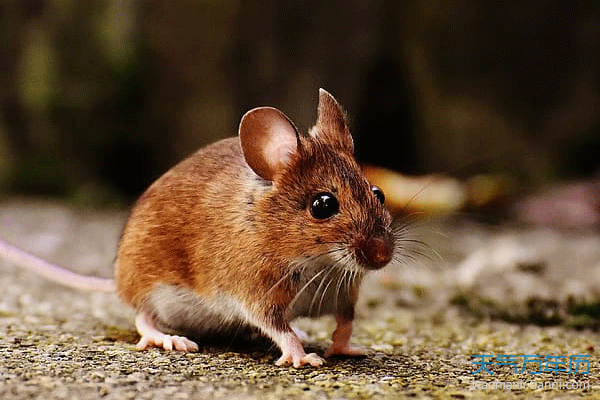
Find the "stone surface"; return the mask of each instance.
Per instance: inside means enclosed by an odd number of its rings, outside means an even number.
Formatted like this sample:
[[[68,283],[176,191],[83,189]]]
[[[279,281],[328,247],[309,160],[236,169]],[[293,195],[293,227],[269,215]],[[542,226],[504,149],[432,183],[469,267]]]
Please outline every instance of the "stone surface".
[[[589,396],[599,389],[597,355],[600,281],[600,236],[594,232],[557,231],[506,226],[485,226],[466,221],[438,222],[413,223],[408,231],[417,242],[404,243],[413,250],[401,262],[372,275],[363,285],[353,343],[366,347],[368,356],[356,359],[330,359],[323,368],[279,368],[273,364],[279,355],[275,348],[260,343],[246,348],[237,344],[202,343],[200,352],[189,354],[156,350],[135,351],[137,336],[133,324],[133,312],[113,294],[79,292],[51,283],[0,259],[0,398],[5,399],[226,399],[331,398],[335,399],[392,398],[402,397],[455,399],[488,398],[570,398]],[[73,209],[57,203],[17,200],[0,203],[0,237],[56,263],[87,274],[110,278],[117,240],[127,213]],[[496,375],[475,374],[474,354],[506,355],[535,354],[560,356],[591,355],[590,375],[544,372],[538,375],[516,374],[510,366],[491,366]],[[300,319],[294,324],[307,333],[307,349],[322,354],[329,344],[334,322],[326,317],[316,320]],[[588,389],[516,389],[472,388],[473,382],[522,382],[589,382]]]

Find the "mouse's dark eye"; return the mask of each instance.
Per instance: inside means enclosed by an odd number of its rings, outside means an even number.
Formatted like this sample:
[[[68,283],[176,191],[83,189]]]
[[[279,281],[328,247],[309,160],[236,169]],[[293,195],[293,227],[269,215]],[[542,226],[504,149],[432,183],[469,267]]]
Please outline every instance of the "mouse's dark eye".
[[[338,201],[334,195],[330,193],[326,192],[322,192],[315,195],[311,201],[310,206],[310,211],[313,217],[317,219],[326,219],[336,214],[339,210],[339,205]]]
[[[371,189],[381,204],[384,204],[385,200],[385,196],[382,190],[378,187],[374,185],[371,188]]]

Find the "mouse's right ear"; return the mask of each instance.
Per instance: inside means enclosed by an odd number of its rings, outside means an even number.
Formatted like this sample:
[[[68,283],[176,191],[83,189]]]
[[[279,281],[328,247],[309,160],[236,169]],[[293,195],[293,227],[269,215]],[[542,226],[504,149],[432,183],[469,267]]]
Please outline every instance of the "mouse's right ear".
[[[249,111],[242,117],[239,128],[239,133],[241,145],[245,159],[248,164],[255,173],[265,179],[272,181],[277,173],[281,171],[291,160],[298,147],[299,137],[297,129],[288,117],[276,108],[268,107],[259,107]]]

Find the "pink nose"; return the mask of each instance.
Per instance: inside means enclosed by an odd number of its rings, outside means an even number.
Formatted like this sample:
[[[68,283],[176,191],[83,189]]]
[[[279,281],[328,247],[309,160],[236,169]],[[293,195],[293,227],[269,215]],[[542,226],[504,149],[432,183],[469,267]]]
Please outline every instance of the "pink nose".
[[[385,235],[372,237],[366,241],[362,250],[363,254],[365,255],[367,266],[371,269],[380,269],[389,263],[393,257],[394,245],[392,237],[388,234],[383,234]]]

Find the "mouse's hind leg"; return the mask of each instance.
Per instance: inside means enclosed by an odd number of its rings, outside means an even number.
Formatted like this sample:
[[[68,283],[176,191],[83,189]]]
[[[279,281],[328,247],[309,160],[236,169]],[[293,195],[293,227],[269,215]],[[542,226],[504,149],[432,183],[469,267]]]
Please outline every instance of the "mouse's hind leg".
[[[158,330],[155,326],[155,324],[151,317],[146,312],[140,312],[135,319],[135,323],[137,330],[142,337],[136,346],[138,350],[143,350],[152,347],[158,347],[170,351],[174,349],[180,351],[187,351],[185,352],[197,351],[199,348],[197,344],[183,336],[171,335],[166,334]]]

